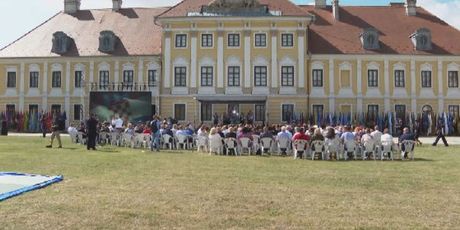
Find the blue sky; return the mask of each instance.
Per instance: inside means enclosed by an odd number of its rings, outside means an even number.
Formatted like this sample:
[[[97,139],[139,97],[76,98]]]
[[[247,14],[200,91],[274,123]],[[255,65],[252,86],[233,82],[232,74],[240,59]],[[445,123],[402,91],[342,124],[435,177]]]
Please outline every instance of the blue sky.
[[[5,46],[29,31],[52,16],[56,13],[63,9],[63,4],[64,0],[0,0],[0,9],[2,9],[2,14],[0,14],[0,28],[2,28],[2,32],[0,35],[0,48]],[[418,4],[444,20],[460,29],[460,0],[417,0]],[[123,0],[123,6],[128,7],[142,7],[169,6],[181,0]],[[340,5],[387,5],[391,2],[405,2],[401,0],[340,0]],[[82,0],[82,9],[107,8],[111,7],[111,0]],[[314,0],[293,0],[298,4],[311,4]]]

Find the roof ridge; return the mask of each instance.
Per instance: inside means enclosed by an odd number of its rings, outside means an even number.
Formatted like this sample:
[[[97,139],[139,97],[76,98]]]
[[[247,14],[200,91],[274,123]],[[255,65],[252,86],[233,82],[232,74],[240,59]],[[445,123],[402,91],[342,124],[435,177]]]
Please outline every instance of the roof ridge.
[[[160,14],[155,17],[155,22],[156,20],[156,19],[169,12],[174,9],[178,6],[182,4],[187,1],[189,0],[183,0],[181,1],[175,5],[171,7],[167,10]],[[156,22],[155,23],[156,25]]]
[[[60,11],[42,23],[38,25],[18,38],[12,42],[8,44],[2,48],[0,48],[0,52],[9,47],[20,40],[28,35],[45,24],[47,23],[54,18],[62,13],[64,11]]]

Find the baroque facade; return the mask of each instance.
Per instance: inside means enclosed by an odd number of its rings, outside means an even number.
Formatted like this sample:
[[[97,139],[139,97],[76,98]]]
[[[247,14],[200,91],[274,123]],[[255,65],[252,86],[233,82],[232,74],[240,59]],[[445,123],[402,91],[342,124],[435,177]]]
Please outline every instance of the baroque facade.
[[[235,112],[247,114],[251,110],[257,121],[282,122],[297,114],[350,113],[367,113],[374,114],[392,112],[401,116],[408,112],[432,111],[436,113],[447,112],[458,114],[460,102],[458,75],[460,68],[460,32],[417,5],[415,0],[376,7],[340,6],[338,0],[333,0],[331,5],[326,5],[326,0],[316,0],[314,5],[296,5],[287,0],[186,0],[170,8],[141,9],[137,8],[121,8],[121,0],[115,0],[113,9],[93,10],[79,10],[79,0],[66,0],[63,11],[0,51],[0,79],[4,79],[5,84],[0,85],[0,106],[8,110],[65,110],[73,121],[82,118],[80,111],[88,112],[88,93],[94,91],[150,91],[156,112],[164,117],[174,117],[181,121],[211,121],[213,114]]]

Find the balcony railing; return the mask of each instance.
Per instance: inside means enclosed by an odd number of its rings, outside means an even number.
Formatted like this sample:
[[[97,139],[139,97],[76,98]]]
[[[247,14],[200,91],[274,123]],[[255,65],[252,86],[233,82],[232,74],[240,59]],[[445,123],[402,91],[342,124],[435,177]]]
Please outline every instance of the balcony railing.
[[[130,92],[151,91],[158,90],[158,85],[156,82],[152,83],[127,83],[123,82],[119,83],[112,82],[103,84],[95,83],[90,83],[89,86],[90,91],[123,91]]]

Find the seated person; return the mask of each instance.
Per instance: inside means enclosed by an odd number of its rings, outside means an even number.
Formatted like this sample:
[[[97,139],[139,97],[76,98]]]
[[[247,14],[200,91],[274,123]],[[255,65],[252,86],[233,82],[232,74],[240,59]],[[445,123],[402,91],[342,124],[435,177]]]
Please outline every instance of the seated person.
[[[134,135],[135,134],[134,129],[132,123],[128,123],[128,127],[125,129],[124,133],[131,135]]]
[[[287,131],[287,127],[282,125],[281,130],[277,135],[276,139],[279,141],[283,139],[291,141],[292,137],[292,135],[291,133]],[[287,148],[280,148],[282,155],[287,155]]]
[[[306,141],[307,143],[310,139],[310,136],[306,135],[303,128],[301,127],[296,127],[295,129],[295,133],[292,138],[292,142],[293,142],[295,146],[295,141],[302,140]],[[301,150],[298,150],[299,156],[301,160],[303,155],[305,149]],[[308,146],[309,145],[305,145],[306,149]]]
[[[403,129],[403,133],[399,138],[400,150],[401,148],[402,153],[402,157],[405,159],[409,158],[408,157],[407,153],[414,150],[414,148],[415,144],[410,150],[406,150],[404,145],[402,145],[402,142],[408,140],[416,142],[415,141],[415,135],[409,132],[411,131],[407,127]]]

